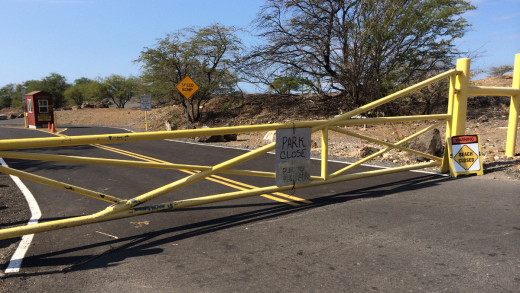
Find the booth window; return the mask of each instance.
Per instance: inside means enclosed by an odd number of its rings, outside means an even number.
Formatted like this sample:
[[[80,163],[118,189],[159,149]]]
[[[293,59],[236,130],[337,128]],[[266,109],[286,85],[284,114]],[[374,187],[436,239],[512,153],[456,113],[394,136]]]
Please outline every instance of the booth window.
[[[32,99],[27,99],[27,101],[28,113],[32,113],[33,112],[32,107]]]
[[[39,113],[48,113],[48,100],[40,100],[38,101],[39,107]]]

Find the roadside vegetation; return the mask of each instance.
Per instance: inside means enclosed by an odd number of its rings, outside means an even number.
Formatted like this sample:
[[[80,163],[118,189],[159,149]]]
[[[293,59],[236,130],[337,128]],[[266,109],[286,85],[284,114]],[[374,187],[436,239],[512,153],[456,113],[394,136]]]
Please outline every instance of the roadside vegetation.
[[[0,108],[22,108],[21,91],[24,87],[27,93],[36,90],[42,90],[53,94],[55,107],[80,106],[84,103],[104,101],[122,109],[134,97],[144,94],[151,95],[155,105],[180,105],[189,109],[190,119],[194,122],[203,120],[209,101],[219,97],[238,105],[245,98],[240,86],[243,82],[253,84],[264,94],[278,95],[281,100],[292,94],[299,94],[302,99],[309,94],[332,100],[340,111],[354,108],[453,67],[455,59],[468,54],[457,49],[453,43],[465,34],[470,27],[463,14],[476,8],[467,0],[369,0],[359,1],[337,0],[267,0],[252,24],[252,33],[256,38],[256,45],[245,46],[239,35],[246,29],[216,24],[198,28],[191,27],[168,33],[136,54],[135,63],[141,66],[141,76],[110,75],[106,77],[78,78],[71,83],[60,73],[51,73],[40,80],[29,80],[16,84],[8,84],[0,87]],[[445,100],[447,82],[426,89],[408,100],[404,99],[368,115],[399,114],[411,104],[420,103],[422,113],[431,113],[438,104]],[[200,87],[199,91],[187,102],[175,87],[188,74]],[[489,75],[495,76],[508,73],[513,68],[509,65],[501,65],[489,69]]]

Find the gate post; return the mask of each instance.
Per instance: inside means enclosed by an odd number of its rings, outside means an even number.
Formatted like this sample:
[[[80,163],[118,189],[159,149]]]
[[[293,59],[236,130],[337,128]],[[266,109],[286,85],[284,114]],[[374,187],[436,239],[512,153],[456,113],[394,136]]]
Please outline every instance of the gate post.
[[[457,60],[456,70],[459,71],[455,79],[455,89],[453,99],[453,107],[450,138],[451,136],[464,135],[465,133],[466,124],[467,108],[467,103],[469,87],[470,63],[470,58],[463,58]]]
[[[508,127],[506,147],[506,156],[511,157],[515,156],[515,148],[517,135],[518,119],[520,107],[520,94],[518,94],[511,97]],[[514,71],[513,75],[512,88],[520,90],[520,54],[516,54],[515,56]]]
[[[328,127],[324,127],[322,130],[321,137],[322,138],[321,145],[321,176],[323,180],[327,180],[328,178]]]

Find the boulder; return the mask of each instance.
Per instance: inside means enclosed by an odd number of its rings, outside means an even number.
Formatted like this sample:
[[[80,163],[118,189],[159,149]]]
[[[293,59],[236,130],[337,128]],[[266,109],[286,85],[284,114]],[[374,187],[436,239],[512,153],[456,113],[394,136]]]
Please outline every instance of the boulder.
[[[481,123],[488,122],[489,120],[489,118],[485,115],[483,115],[477,118],[477,122]]]
[[[212,136],[208,136],[198,137],[197,141],[200,142],[210,143],[211,142],[225,142],[226,140],[224,137],[224,135],[214,135]],[[205,129],[209,128],[209,127],[205,125],[201,127],[201,129]]]
[[[413,140],[410,144],[410,148],[419,151],[430,154],[435,156],[442,157],[444,151],[444,147],[440,133],[439,129],[434,129],[426,133]],[[419,162],[429,160],[422,157],[416,156],[412,156]]]
[[[164,122],[166,123],[164,123],[166,131],[170,131],[179,129],[178,128],[177,125],[172,122],[166,121]]]
[[[99,102],[95,104],[94,103],[94,108],[109,108],[109,104],[102,101],[100,102]]]
[[[368,146],[364,146],[360,151],[360,157],[364,158],[365,157],[369,156],[379,151],[380,149],[374,147]]]
[[[276,141],[276,131],[272,130],[274,131],[268,131],[264,137],[263,139],[265,143],[270,144],[268,143],[272,143]]]
[[[223,136],[226,142],[227,141],[237,141],[237,134],[225,134],[227,135],[223,135]]]
[[[83,102],[80,107],[81,109],[90,108],[94,108],[95,106],[95,105],[89,102]]]

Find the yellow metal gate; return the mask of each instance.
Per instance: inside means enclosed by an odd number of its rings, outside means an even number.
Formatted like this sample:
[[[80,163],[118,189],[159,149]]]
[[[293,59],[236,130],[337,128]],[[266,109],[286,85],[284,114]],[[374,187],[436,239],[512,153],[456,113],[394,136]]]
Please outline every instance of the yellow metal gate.
[[[0,141],[0,157],[30,160],[39,160],[63,162],[180,170],[185,171],[190,175],[130,199],[122,199],[115,196],[101,193],[0,165],[1,172],[109,202],[109,206],[94,214],[4,229],[0,230],[0,239],[53,230],[169,210],[173,210],[229,200],[327,184],[411,170],[440,166],[443,172],[449,172],[449,165],[441,158],[405,147],[411,140],[433,129],[446,124],[446,138],[465,133],[467,98],[471,95],[511,96],[511,101],[506,151],[506,156],[514,156],[520,101],[520,54],[516,54],[512,88],[482,87],[469,85],[470,59],[459,59],[455,68],[329,120],[241,126],[186,130],[77,136],[63,136],[47,138],[23,139],[10,139]],[[237,191],[168,202],[149,206],[142,205],[151,200],[217,174],[228,174],[274,178],[276,173],[252,170],[236,169],[238,165],[274,150],[276,143],[271,143],[213,166],[190,165],[153,161],[120,160],[99,158],[57,155],[12,151],[22,149],[85,145],[96,145],[101,147],[105,144],[195,137],[217,135],[257,132],[293,128],[311,128],[313,132],[321,132],[322,143],[321,156],[321,175],[311,177],[311,182],[303,184],[283,186],[247,187]],[[427,86],[448,78],[450,82],[448,110],[446,114],[358,119],[352,119],[353,117],[417,91]],[[340,170],[332,173],[328,171],[329,144],[328,135],[329,131],[355,137],[387,147]],[[349,131],[341,126],[403,122],[434,121],[431,125],[395,143],[388,142]],[[429,159],[429,162],[372,171],[344,174],[348,171],[393,149],[399,149]]]

